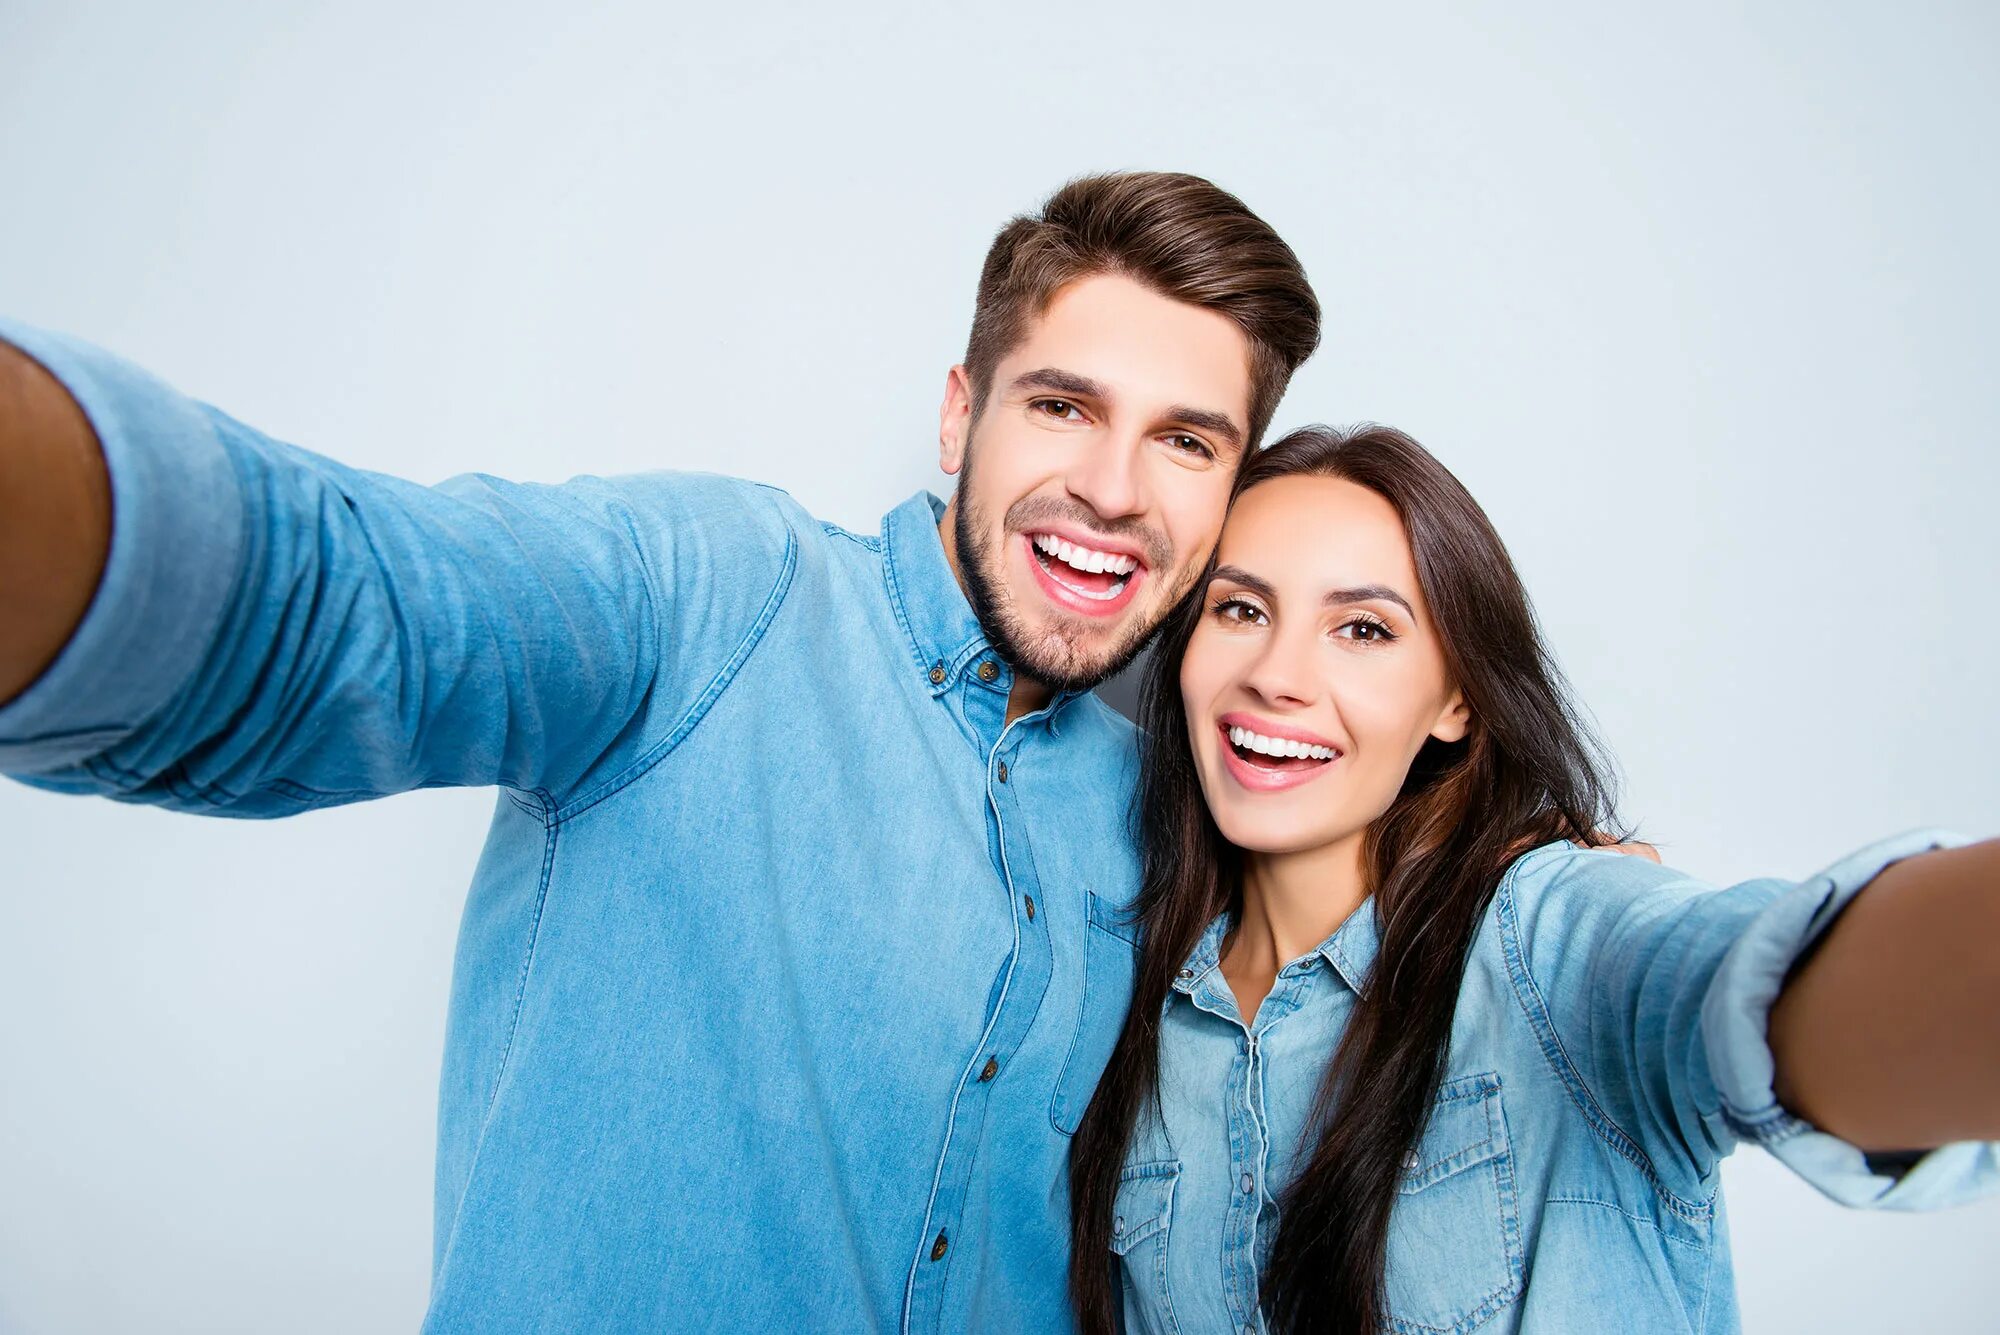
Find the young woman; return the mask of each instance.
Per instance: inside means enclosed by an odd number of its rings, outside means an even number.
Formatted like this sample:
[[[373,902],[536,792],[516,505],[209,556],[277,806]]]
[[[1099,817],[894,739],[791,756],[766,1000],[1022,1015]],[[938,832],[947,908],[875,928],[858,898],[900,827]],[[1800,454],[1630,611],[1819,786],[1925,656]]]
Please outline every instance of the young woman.
[[[1309,429],[1284,439],[1247,467],[1208,581],[1165,628],[1141,705],[1150,743],[1139,811],[1147,849],[1134,1008],[1072,1146],[1075,1299],[1084,1332],[1224,1331],[1729,1331],[1737,1325],[1718,1164],[1739,1141],[1761,1143],[1836,1200],[1911,1209],[1965,1198],[1999,1184],[2000,1056],[2000,842],[1936,852],[1948,836],[1910,836],[1869,846],[1808,883],[1758,881],[1716,891],[1639,858],[1583,847],[1614,822],[1594,748],[1569,706],[1503,544],[1457,479],[1400,432]]]

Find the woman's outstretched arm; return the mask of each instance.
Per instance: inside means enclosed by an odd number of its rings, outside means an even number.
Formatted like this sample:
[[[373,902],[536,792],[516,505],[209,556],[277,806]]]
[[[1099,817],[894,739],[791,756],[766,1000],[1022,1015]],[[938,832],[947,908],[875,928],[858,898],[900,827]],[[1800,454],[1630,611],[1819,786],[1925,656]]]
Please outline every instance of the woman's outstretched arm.
[[[1789,1110],[1858,1147],[1882,1151],[1929,1148],[1956,1141],[2000,1139],[2000,839],[1911,857],[1887,867],[1845,907],[1816,948],[1786,983],[1771,1013],[1770,1034],[1779,1098]]]

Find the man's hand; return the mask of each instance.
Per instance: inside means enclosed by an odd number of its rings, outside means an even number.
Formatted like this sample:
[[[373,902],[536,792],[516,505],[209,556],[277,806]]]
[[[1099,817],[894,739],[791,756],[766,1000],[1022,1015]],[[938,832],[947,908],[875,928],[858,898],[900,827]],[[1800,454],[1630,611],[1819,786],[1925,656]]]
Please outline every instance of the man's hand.
[[[108,554],[112,517],[110,481],[102,453],[88,419],[66,390],[38,363],[10,345],[0,341],[0,705],[20,694],[51,664],[79,625],[97,588]]]

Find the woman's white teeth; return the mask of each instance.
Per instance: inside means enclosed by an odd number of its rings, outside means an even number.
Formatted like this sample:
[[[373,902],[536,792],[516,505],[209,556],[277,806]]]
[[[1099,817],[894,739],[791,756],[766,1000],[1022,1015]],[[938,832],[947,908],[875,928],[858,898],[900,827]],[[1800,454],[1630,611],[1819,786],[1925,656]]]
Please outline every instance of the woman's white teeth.
[[[1228,731],[1229,740],[1237,747],[1277,758],[1304,758],[1328,761],[1335,759],[1339,754],[1334,748],[1287,739],[1267,737],[1240,726],[1231,726]]]
[[[1035,546],[1044,553],[1067,564],[1080,571],[1090,573],[1107,572],[1116,575],[1129,575],[1138,565],[1137,558],[1090,549],[1073,544],[1049,534],[1035,534],[1032,540]]]

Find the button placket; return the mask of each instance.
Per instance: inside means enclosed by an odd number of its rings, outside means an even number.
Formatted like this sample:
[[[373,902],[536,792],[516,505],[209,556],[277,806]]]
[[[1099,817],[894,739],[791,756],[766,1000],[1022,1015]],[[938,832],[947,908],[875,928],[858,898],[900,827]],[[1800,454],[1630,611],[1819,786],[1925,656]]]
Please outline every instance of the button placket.
[[[977,1272],[980,1235],[963,1233],[965,1200],[981,1164],[999,1154],[1003,1147],[982,1143],[987,1114],[1004,1063],[999,1054],[1018,1051],[1038,1013],[1054,968],[1047,931],[1026,929],[1039,915],[1040,887],[1021,793],[1006,782],[1012,774],[1000,754],[1010,740],[1000,692],[975,688],[961,695],[970,720],[979,731],[998,724],[988,755],[987,820],[1002,892],[1012,901],[1016,944],[1000,978],[980,1053],[970,1057],[967,1081],[955,1103],[927,1214],[931,1240],[919,1243],[908,1279],[906,1330],[942,1334],[947,1290],[968,1267]],[[989,681],[1001,679],[1004,670],[990,659],[975,660],[969,675]],[[968,1246],[974,1249],[966,1266],[945,1263]],[[1004,918],[997,925],[1003,933],[1009,928]]]

